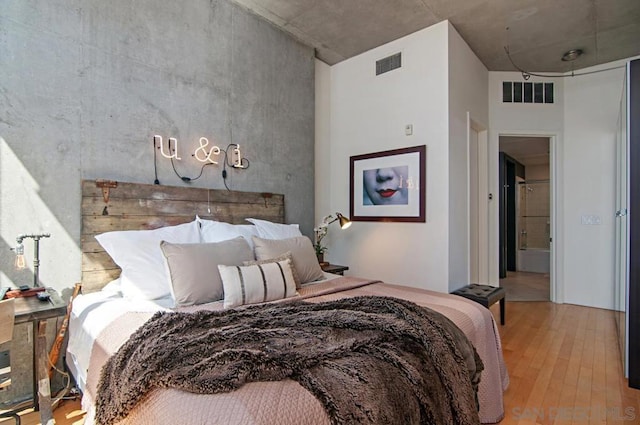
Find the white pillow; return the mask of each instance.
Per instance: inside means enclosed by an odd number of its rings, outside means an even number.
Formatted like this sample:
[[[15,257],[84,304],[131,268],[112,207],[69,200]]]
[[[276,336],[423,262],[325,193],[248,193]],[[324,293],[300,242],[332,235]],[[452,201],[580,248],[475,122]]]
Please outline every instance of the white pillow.
[[[164,257],[159,245],[162,240],[173,243],[200,243],[200,236],[196,220],[188,223],[151,230],[114,231],[100,234],[95,236],[97,240],[114,261],[122,270],[121,277],[121,289],[124,297],[137,300],[150,300],[163,298],[171,295],[169,275],[167,271]]]
[[[214,243],[232,239],[241,236],[245,238],[253,250],[252,236],[259,236],[256,226],[252,225],[236,225],[224,222],[201,219],[198,217],[197,219],[200,224],[200,229],[201,241],[205,243]]]
[[[274,223],[269,221],[251,218],[247,218],[246,220],[254,224],[257,229],[259,237],[265,239],[285,239],[300,236],[302,236],[298,224],[284,224]]]
[[[266,302],[291,297],[297,295],[295,283],[291,270],[290,259],[280,261],[246,266],[234,266],[218,265],[224,289],[224,308],[229,308],[247,304]]]

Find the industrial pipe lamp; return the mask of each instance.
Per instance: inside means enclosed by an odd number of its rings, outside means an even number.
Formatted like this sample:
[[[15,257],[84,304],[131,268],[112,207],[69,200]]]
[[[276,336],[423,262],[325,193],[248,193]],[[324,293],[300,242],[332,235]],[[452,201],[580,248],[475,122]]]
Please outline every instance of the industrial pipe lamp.
[[[40,262],[39,257],[39,241],[43,238],[49,238],[51,234],[45,233],[40,234],[21,234],[16,239],[17,244],[15,248],[15,252],[16,256],[15,261],[15,268],[19,270],[26,268],[26,261],[24,255],[24,250],[23,239],[34,239],[34,258],[33,262],[34,270],[33,287],[39,287],[39,266]]]

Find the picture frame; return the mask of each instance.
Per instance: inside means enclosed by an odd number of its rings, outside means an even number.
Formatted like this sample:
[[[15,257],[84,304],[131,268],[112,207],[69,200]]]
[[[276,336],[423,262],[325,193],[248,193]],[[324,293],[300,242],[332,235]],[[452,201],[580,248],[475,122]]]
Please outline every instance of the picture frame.
[[[426,222],[426,145],[410,147],[352,156],[350,158],[350,220],[355,221],[408,222]]]

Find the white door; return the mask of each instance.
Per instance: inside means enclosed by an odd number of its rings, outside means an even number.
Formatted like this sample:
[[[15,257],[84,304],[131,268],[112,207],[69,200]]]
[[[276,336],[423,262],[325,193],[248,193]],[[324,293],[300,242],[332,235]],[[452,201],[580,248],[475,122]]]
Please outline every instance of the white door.
[[[489,284],[489,233],[488,176],[489,164],[487,131],[474,122],[470,121],[468,133],[468,147],[469,161],[468,166],[469,176],[469,271],[471,283]]]

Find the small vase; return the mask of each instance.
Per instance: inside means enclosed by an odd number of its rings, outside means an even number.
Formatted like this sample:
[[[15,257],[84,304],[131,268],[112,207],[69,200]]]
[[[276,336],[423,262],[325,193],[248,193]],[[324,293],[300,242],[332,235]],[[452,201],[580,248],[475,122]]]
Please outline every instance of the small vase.
[[[318,261],[318,262],[321,267],[324,266],[329,265],[329,262],[324,261],[324,254],[322,253],[320,254],[316,254]]]

